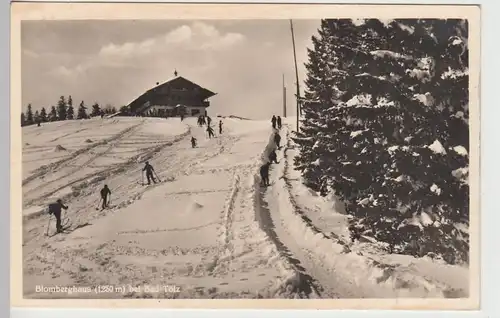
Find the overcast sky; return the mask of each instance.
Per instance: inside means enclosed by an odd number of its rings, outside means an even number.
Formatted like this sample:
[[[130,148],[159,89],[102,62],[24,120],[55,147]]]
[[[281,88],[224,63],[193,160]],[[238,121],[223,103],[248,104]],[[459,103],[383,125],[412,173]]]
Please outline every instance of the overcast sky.
[[[164,82],[173,77],[174,70],[188,79],[218,94],[210,99],[211,105],[208,110],[210,115],[231,114],[253,118],[266,118],[273,114],[282,115],[282,76],[284,72],[288,95],[288,115],[295,114],[294,107],[295,78],[291,34],[289,20],[213,20],[199,21],[162,21],[25,21],[22,25],[22,88],[23,110],[29,102],[35,110],[55,105],[60,95],[72,95],[75,106],[83,100],[88,105],[98,101],[101,105],[110,104],[118,107],[127,104],[158,82]],[[311,36],[316,34],[320,22],[316,20],[294,20],[300,86],[305,76],[304,63],[307,57],[306,47],[311,47]]]

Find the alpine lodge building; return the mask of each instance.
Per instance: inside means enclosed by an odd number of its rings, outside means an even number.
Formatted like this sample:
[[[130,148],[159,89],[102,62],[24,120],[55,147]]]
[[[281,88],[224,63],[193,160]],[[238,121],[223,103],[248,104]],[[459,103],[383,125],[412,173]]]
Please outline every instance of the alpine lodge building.
[[[147,91],[129,104],[128,109],[131,114],[136,116],[155,117],[198,116],[203,115],[207,115],[207,108],[211,105],[207,99],[217,94],[196,84],[181,76],[177,76],[177,71],[174,78],[162,84],[157,83],[155,87]]]

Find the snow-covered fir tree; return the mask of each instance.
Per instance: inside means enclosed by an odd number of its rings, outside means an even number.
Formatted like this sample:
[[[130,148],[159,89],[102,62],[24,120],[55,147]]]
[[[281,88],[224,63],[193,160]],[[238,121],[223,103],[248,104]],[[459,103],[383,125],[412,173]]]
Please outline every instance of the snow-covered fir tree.
[[[92,111],[90,115],[94,117],[95,116],[100,116],[102,112],[100,107],[98,103],[94,103],[92,106]]]
[[[74,114],[73,101],[71,95],[68,97],[67,106],[67,114],[66,118],[69,120],[73,120],[74,118]]]
[[[84,119],[88,118],[87,112],[86,109],[87,109],[84,103],[84,101],[82,101],[79,106],[78,111],[77,118],[80,119]]]
[[[61,96],[57,104],[57,112],[58,120],[66,120],[67,118],[67,108],[68,108],[66,100],[64,96]]]
[[[25,119],[25,125],[32,125],[34,122],[34,117],[32,109],[32,105],[30,104],[28,104]]]
[[[51,110],[49,116],[49,121],[53,122],[58,120],[58,116],[57,111],[55,106],[51,106]]]
[[[47,114],[45,107],[42,107],[41,111],[40,112],[40,118],[41,122],[46,122],[48,121]]]
[[[461,20],[399,20],[384,22],[374,19],[360,21],[340,20],[322,20],[319,37],[313,37],[314,48],[308,52],[309,58],[301,131],[295,139],[302,153],[296,159],[296,167],[302,171],[307,184],[323,194],[334,192],[346,202],[348,212],[355,217],[351,229],[355,235],[364,234],[388,243],[392,252],[409,253],[420,256],[427,254],[442,257],[450,263],[467,261],[468,249],[468,187],[466,179],[468,166],[468,128],[467,25]]]

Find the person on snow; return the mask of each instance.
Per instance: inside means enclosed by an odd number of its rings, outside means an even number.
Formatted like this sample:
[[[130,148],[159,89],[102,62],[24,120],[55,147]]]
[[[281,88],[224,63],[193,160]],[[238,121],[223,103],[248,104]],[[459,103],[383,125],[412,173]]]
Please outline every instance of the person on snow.
[[[211,121],[211,117],[207,116],[207,125],[210,126],[212,119]]]
[[[214,133],[214,132],[213,128],[209,125],[207,125],[207,129],[208,135],[210,139],[215,136]]]
[[[278,164],[277,160],[277,156],[275,151],[273,149],[270,153],[268,159],[269,157],[269,162],[271,163],[275,162],[274,163]]]
[[[274,138],[275,143],[278,149],[280,149],[280,145],[281,137],[279,134],[279,133],[276,132]]]
[[[219,134],[222,134],[222,126],[223,124],[221,119],[219,122]]]
[[[202,115],[198,116],[198,118],[197,122],[199,127],[203,126],[202,125],[202,116],[200,116]]]
[[[263,164],[260,169],[260,173],[262,184],[262,185],[267,186],[269,186],[270,185],[269,180],[269,168],[271,163],[269,162],[267,162]]]
[[[156,179],[154,177],[154,168],[150,165],[148,161],[146,161],[145,164],[145,166],[142,171],[146,171],[146,175],[148,183],[149,186],[151,184],[151,180],[155,183],[156,183]]]
[[[57,199],[56,203],[49,204],[49,215],[54,214],[54,215],[56,219],[56,229],[57,233],[62,233],[61,211],[62,208],[66,210],[69,208],[63,204],[61,199]]]
[[[111,192],[107,185],[104,185],[100,192],[102,201],[102,209],[104,209],[108,207],[108,194],[110,197],[111,193]]]
[[[184,119],[184,114],[181,114],[180,117],[181,121],[185,120]]]
[[[202,122],[201,120],[203,126],[204,125],[206,124],[206,117],[204,116],[202,116]]]
[[[282,120],[280,116],[278,116],[277,119],[277,123],[278,129],[281,129],[282,127]]]
[[[273,115],[271,120],[273,129],[276,129],[276,122],[277,120],[275,116]]]
[[[197,139],[193,137],[191,139],[192,148],[195,148],[196,147],[196,143]]]

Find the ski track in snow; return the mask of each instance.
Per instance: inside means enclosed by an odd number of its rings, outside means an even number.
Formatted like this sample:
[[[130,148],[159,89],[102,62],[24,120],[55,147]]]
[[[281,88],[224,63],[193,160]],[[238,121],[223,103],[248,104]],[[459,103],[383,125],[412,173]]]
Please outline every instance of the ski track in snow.
[[[73,185],[93,176],[98,178],[81,186],[78,196],[68,195],[65,202],[70,206],[67,214],[62,217],[71,219],[72,227],[68,233],[49,237],[43,235],[46,229],[48,217],[41,214],[24,218],[24,246],[23,250],[25,282],[25,294],[33,296],[33,286],[34,282],[90,286],[115,284],[139,286],[146,284],[172,284],[174,279],[183,287],[183,292],[179,294],[131,291],[124,294],[78,295],[78,297],[119,298],[149,298],[153,297],[170,298],[220,298],[249,297],[256,298],[283,297],[308,297],[297,285],[296,273],[288,259],[279,254],[273,243],[260,229],[256,219],[255,188],[259,186],[256,176],[260,162],[258,156],[243,163],[228,159],[246,149],[245,134],[224,134],[212,140],[205,140],[200,134],[200,128],[190,127],[197,132],[198,148],[190,148],[189,132],[173,137],[174,141],[142,152],[126,162],[72,181]],[[177,226],[157,220],[167,216],[139,208],[132,214],[130,208],[138,204],[146,204],[152,195],[159,195],[173,204],[179,200],[210,195],[210,201],[227,192],[223,206],[215,220],[208,215],[202,218],[199,225]],[[226,189],[201,189],[194,191],[178,189],[197,185],[183,183],[175,184],[186,178],[224,178],[225,174],[231,179]],[[141,175],[141,171],[132,167],[148,159],[152,163],[160,179],[169,181],[146,187],[140,186],[137,181]],[[96,193],[104,180],[112,189],[111,202],[113,208],[100,211],[94,209],[98,197]],[[113,224],[126,222],[127,218],[134,218],[137,213],[146,213],[143,220],[137,219],[138,223],[151,221],[159,226],[126,230],[119,229],[128,225],[118,224],[115,231]],[[202,245],[182,247],[182,238],[176,245],[167,238],[189,232],[196,237],[200,231]],[[114,147],[131,136],[143,123],[113,137]],[[215,225],[217,229],[217,242],[202,240],[204,232],[210,233]],[[74,155],[69,159],[63,159],[52,167],[62,167],[72,160],[78,160],[78,156]],[[40,204],[49,195],[45,194],[30,199],[30,203]],[[72,175],[58,175],[53,184],[59,184]],[[165,239],[151,243],[148,238],[152,236],[167,235]],[[190,214],[199,209],[205,211],[203,204],[194,204]],[[36,293],[36,297],[53,298],[52,294]],[[165,245],[161,249],[150,247],[158,244]],[[180,258],[178,266],[171,259]],[[163,206],[162,202],[155,201],[155,206]],[[58,295],[65,298],[73,295]],[[91,150],[86,148],[80,154]],[[145,265],[141,263],[159,263]],[[147,244],[140,244],[144,239]]]

